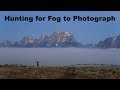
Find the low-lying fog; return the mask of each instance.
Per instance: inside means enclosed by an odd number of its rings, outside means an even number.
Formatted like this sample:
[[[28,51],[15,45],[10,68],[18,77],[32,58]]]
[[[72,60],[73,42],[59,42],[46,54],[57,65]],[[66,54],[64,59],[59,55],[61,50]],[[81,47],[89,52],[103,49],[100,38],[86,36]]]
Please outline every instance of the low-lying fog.
[[[120,65],[120,49],[96,49],[78,48],[0,48],[0,64],[15,64],[30,65],[35,66],[37,61],[39,61],[39,65],[41,66],[44,65],[42,66],[48,65],[46,66],[57,65],[67,65],[84,64],[107,64]]]

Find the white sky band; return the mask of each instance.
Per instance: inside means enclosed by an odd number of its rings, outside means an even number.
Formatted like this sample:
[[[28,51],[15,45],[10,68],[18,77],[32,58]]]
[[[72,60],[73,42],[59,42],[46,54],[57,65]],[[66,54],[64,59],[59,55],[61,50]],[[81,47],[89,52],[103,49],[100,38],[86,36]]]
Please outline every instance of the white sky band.
[[[92,21],[96,22],[103,21],[109,22],[110,21],[115,21],[117,19],[113,16],[107,17],[92,17],[88,16],[84,17],[78,16],[73,16],[73,21]]]

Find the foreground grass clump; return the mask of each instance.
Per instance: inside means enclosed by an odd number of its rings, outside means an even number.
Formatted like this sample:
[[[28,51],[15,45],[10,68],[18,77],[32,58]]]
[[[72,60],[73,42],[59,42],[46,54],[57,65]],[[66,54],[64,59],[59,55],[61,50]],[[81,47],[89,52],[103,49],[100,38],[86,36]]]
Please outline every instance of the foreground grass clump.
[[[118,66],[92,66],[80,67],[82,66],[76,67],[35,67],[19,66],[1,66],[0,69],[0,79],[120,79],[120,67]]]

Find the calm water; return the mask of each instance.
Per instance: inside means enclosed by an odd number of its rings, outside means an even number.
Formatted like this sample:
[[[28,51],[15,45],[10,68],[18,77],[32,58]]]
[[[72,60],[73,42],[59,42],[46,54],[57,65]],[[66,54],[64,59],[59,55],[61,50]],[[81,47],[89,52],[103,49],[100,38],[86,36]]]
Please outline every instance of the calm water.
[[[66,65],[83,64],[111,64],[120,65],[120,49],[91,49],[75,48],[0,48],[0,64],[15,64],[32,65],[36,65],[36,61],[39,61],[39,64],[42,65],[47,65],[49,66],[54,65]]]

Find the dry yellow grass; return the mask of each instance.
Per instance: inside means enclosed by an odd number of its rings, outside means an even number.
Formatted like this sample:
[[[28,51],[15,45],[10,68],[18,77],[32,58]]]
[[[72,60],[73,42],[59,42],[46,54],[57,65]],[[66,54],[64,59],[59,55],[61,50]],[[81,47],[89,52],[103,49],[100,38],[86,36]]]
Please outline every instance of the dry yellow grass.
[[[10,66],[6,67],[0,67],[0,79],[120,79],[120,67],[116,66],[117,67],[109,66],[101,66],[91,67],[93,66],[87,67],[30,67],[14,66]]]

